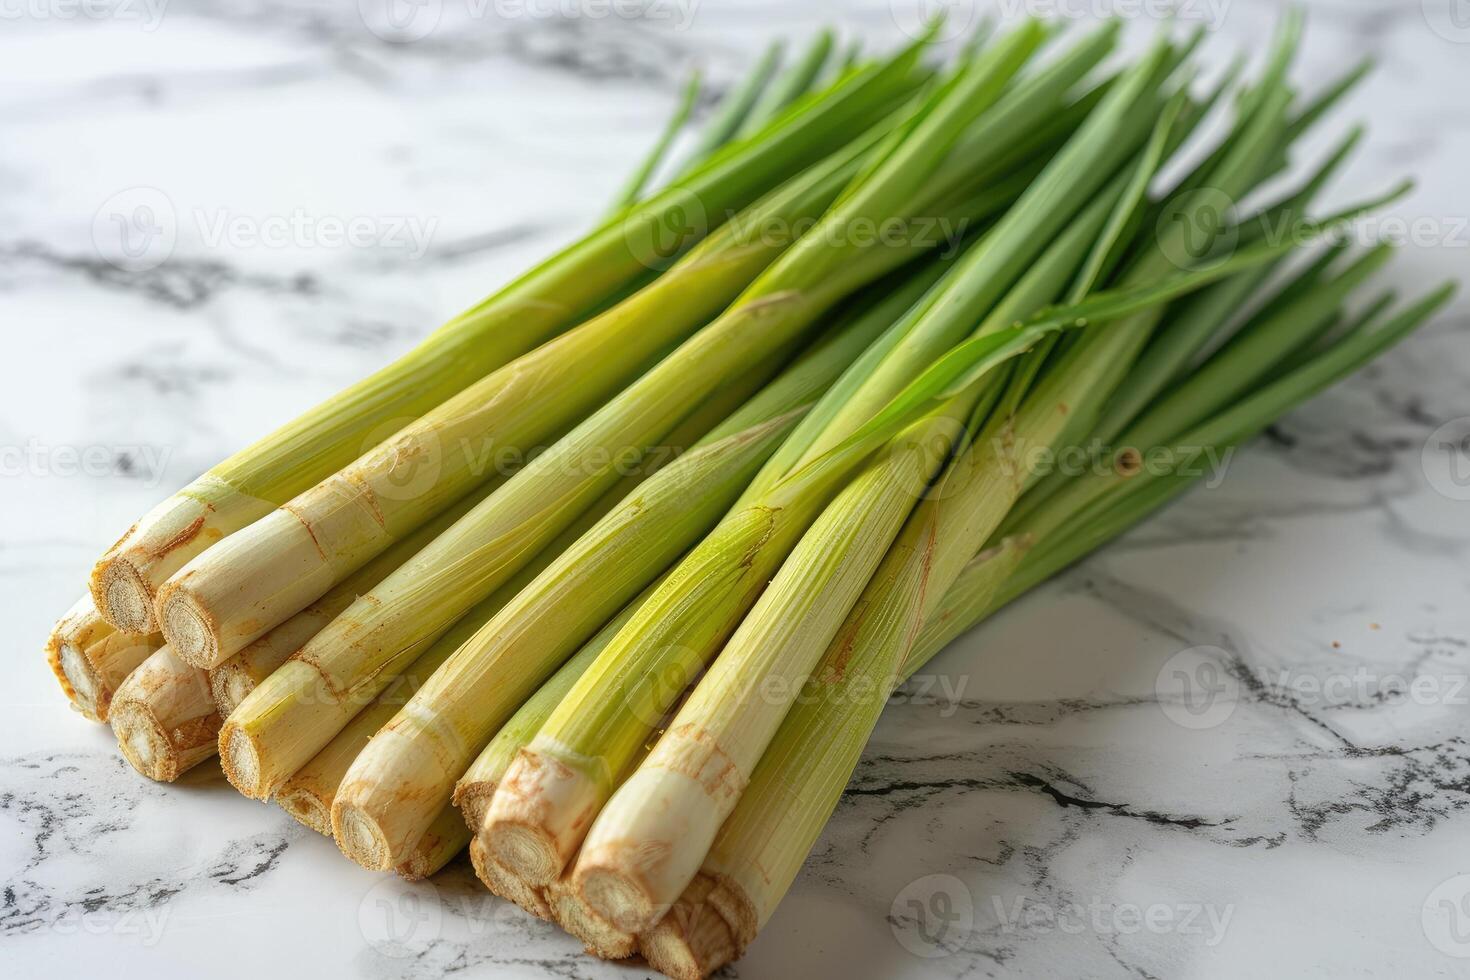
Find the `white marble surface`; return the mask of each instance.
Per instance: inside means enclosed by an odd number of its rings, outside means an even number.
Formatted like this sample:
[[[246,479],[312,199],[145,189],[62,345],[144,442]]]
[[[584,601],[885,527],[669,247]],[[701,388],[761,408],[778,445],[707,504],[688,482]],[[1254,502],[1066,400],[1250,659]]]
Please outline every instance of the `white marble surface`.
[[[0,3],[0,328],[8,377],[0,392],[0,603],[14,650],[0,714],[0,966],[8,977],[109,976],[613,977],[648,971],[587,960],[572,940],[483,895],[463,868],[413,890],[348,866],[329,843],[231,792],[211,766],[168,788],[140,781],[118,759],[108,733],[66,712],[38,650],[99,550],[151,502],[232,450],[387,359],[435,324],[586,226],[666,116],[686,66],[697,61],[722,80],[773,31],[800,36],[827,19],[877,43],[901,37],[886,0],[665,3],[650,21],[471,16],[487,4],[428,0],[443,15],[423,41],[389,45],[365,29],[354,0],[136,0],[107,10],[61,0]],[[1200,492],[955,645],[933,668],[959,700],[920,696],[890,708],[848,795],[791,895],[734,975],[892,977],[1470,976],[1470,864],[1470,504],[1431,432],[1470,413],[1470,303],[1464,300],[1406,346],[1292,416],[1236,460],[1222,489]],[[1427,221],[1441,239],[1407,247],[1385,278],[1406,292],[1468,269],[1470,17],[1462,0],[1318,0],[1299,74],[1307,88],[1369,51],[1382,69],[1340,116],[1369,121],[1371,142],[1332,193],[1341,202],[1412,172],[1422,183],[1392,214]],[[168,208],[178,237],[162,266],[129,272],[98,258],[93,229],[120,205]],[[1259,49],[1278,5],[1272,0],[1192,5],[1218,17],[1206,60],[1221,66],[1235,46]],[[296,215],[314,232],[300,243],[216,236],[221,220],[254,230]],[[1181,713],[1173,680],[1179,667],[1222,686],[1206,715]],[[345,248],[324,240],[323,220],[366,218],[376,243]],[[911,901],[952,914],[926,944],[908,919]],[[1036,8],[1147,10],[1148,4],[1059,1]],[[409,218],[423,238],[392,231]]]

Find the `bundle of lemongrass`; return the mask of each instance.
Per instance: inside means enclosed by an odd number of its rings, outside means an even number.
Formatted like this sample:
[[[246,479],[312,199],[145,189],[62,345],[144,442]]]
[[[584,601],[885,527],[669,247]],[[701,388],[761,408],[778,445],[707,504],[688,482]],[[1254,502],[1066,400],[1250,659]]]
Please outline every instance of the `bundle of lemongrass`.
[[[926,38],[886,59],[836,58],[826,33],[783,72],[775,48],[723,102],[685,165],[660,191],[644,196],[697,99],[697,83],[602,227],[442,328],[405,357],[213,469],[146,515],[96,565],[89,594],[57,625],[48,654],[69,698],[88,717],[111,721],[125,756],[143,774],[168,781],[218,751],[227,777],[246,796],[274,800],[366,868],[429,875],[466,848],[489,889],[564,927],[606,958],[641,953],[671,977],[700,977],[739,956],[778,904],[831,812],[892,689],[960,634],[1190,487],[1203,456],[1228,450],[1414,331],[1449,298],[1450,286],[1395,313],[1391,296],[1363,306],[1354,296],[1390,256],[1382,247],[1352,257],[1328,233],[1404,189],[1313,222],[1308,209],[1359,138],[1353,131],[1296,191],[1256,204],[1261,186],[1287,169],[1292,147],[1365,73],[1360,69],[1305,102],[1287,81],[1301,23],[1289,13],[1260,79],[1238,87],[1235,70],[1199,95],[1191,62],[1198,39],[1160,39],[1136,62],[1105,70],[1118,33],[1108,25],[1043,59],[1056,33],[1030,21],[934,65]],[[1195,133],[1215,111],[1230,115],[1224,138],[1199,153]],[[1047,473],[1033,464],[1081,446],[1092,465]],[[403,416],[417,418],[365,453],[366,433]],[[485,453],[509,448],[524,465],[487,473]]]

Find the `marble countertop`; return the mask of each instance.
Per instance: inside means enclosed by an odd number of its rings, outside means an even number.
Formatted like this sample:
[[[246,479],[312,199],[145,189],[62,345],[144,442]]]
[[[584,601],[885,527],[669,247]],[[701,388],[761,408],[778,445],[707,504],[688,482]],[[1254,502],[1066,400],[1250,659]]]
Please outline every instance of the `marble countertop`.
[[[150,504],[233,450],[405,349],[429,328],[588,226],[663,122],[691,64],[724,81],[774,32],[799,38],[827,20],[876,44],[896,42],[924,5],[871,0],[654,0],[642,21],[612,2],[575,10],[561,0],[422,0],[388,28],[381,0],[18,0],[0,5],[0,338],[9,373],[0,392],[0,603],[15,646],[0,722],[0,959],[8,976],[350,976],[639,977],[647,969],[591,961],[570,938],[485,895],[459,866],[415,887],[360,871],[276,809],[240,799],[208,765],[171,787],[144,782],[120,761],[109,733],[66,711],[38,649],[99,551]],[[933,665],[934,683],[890,707],[835,818],[778,914],[732,975],[890,977],[1470,976],[1470,485],[1446,447],[1470,433],[1470,301],[1464,299],[1409,343],[1291,416],[1233,460],[1229,473],[960,641]],[[1340,115],[1370,122],[1370,142],[1332,191],[1337,204],[1414,173],[1420,187],[1389,212],[1411,240],[1385,277],[1406,294],[1470,268],[1470,209],[1463,163],[1470,158],[1470,20],[1462,0],[1317,0],[1298,75],[1309,89],[1369,52],[1381,69]],[[1275,0],[1186,0],[1183,13],[1211,27],[1210,65],[1259,47],[1279,7]],[[157,217],[168,232],[135,255],[98,254],[113,221]],[[1147,0],[996,0],[1000,10],[1155,12]],[[355,222],[363,234],[346,245],[328,230]],[[1208,705],[1189,700],[1192,682],[1210,685]]]

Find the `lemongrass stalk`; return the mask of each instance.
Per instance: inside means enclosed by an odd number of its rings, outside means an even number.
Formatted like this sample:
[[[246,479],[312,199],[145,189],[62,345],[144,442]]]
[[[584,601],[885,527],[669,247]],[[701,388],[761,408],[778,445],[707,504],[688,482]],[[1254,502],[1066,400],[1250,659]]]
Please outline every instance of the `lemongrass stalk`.
[[[492,481],[424,525],[364,565],[303,610],[209,671],[211,690],[222,716],[228,716],[256,687],[365,592],[403,564],[461,517],[498,483]]]
[[[254,690],[333,619],[356,596],[355,592],[343,602],[343,593],[336,589],[214,668],[207,670],[212,695],[222,716],[228,716]]]
[[[188,770],[216,755],[221,718],[210,691],[207,673],[178,659],[167,645],[161,646],[130,674],[114,694],[109,719],[124,757],[140,774],[157,781],[172,782]]]
[[[309,604],[341,579],[485,479],[486,452],[507,447],[525,450],[582,418],[634,378],[650,360],[700,326],[751,282],[783,249],[779,238],[743,241],[739,217],[674,268],[627,301],[482,379],[421,417],[347,467],[191,562],[159,589],[158,600],[165,636],[182,658],[210,668]],[[754,208],[751,220],[789,225],[820,214],[849,177],[857,155],[845,150]]]
[[[830,228],[843,232],[857,221],[903,214],[936,164],[934,156],[952,144],[959,128],[989,102],[982,97],[964,113],[936,113],[923,138],[912,141],[920,150],[917,158],[902,152],[844,197],[807,236],[797,240],[725,313],[534,461],[411,562],[347,611],[302,652],[303,671],[282,678],[291,661],[238,709],[225,733],[237,732],[238,770],[270,783],[278,773],[296,766],[333,734],[331,715],[299,710],[301,697],[323,686],[370,690],[390,677],[392,660],[442,629],[443,624],[517,568],[524,553],[539,545],[613,481],[609,457],[648,445],[686,414],[710,383],[742,365],[794,347],[823,313],[842,297],[938,244],[927,241],[869,244],[846,239],[813,251],[802,246],[812,235],[826,242]],[[1030,52],[1030,31],[1022,33],[996,57],[983,93],[990,99]]]
[[[577,888],[594,911],[618,928],[633,934],[651,927],[693,878],[720,824],[728,814],[816,658],[831,640],[907,517],[916,497],[948,454],[983,391],[980,387],[909,429],[835,498],[802,538],[723,649],[647,760],[615,791],[594,820],[571,875]]]
[[[924,518],[927,501],[909,522],[802,689],[802,696],[788,713],[698,867],[665,916],[640,936],[640,946],[651,965],[674,978],[700,978],[739,957],[768,919],[790,885],[831,812],[894,685],[905,654],[916,638],[915,623],[921,623],[931,559],[947,543],[935,536],[936,524]]]
[[[78,656],[70,655],[70,648],[64,649],[61,664],[76,695],[74,705],[85,717],[98,722],[109,722],[111,702],[125,680],[164,644],[161,635],[141,636],[129,633],[113,632],[90,646]]]
[[[646,202],[633,217],[613,220],[450,322],[405,356],[225,461],[150,511],[101,557],[89,581],[98,610],[114,625],[136,633],[157,632],[156,593],[160,586],[197,556],[350,463],[384,433],[425,412],[563,330],[655,265],[682,253],[708,231],[703,221],[690,225],[691,201],[712,223],[740,209],[856,135],[914,87],[913,69],[923,45],[917,44],[895,58],[844,79],[756,141],[732,147]],[[668,242],[669,228],[682,229],[676,241]]]
[[[498,599],[492,599],[478,606],[452,627],[399,675],[392,685],[354,715],[329,743],[280,785],[274,794],[275,802],[301,823],[328,836],[333,836],[331,813],[333,802],[352,763],[378,732],[448,658],[460,644],[488,621],[499,609]],[[408,860],[411,852],[406,852],[398,863]]]
[[[798,687],[862,588],[909,511],[914,496],[943,457],[925,458],[911,447],[906,459],[898,452],[848,488],[813,527],[733,637],[655,754],[598,816],[575,871],[590,905],[619,925],[633,930],[646,929],[668,908],[696,872],[704,852],[790,703],[779,696],[763,696],[757,706],[748,695],[752,680],[774,681],[778,692]],[[1116,216],[1100,242],[1092,242],[1130,185],[1136,202],[1140,177],[1124,174],[1051,249],[991,315],[999,323],[1051,299],[1088,253],[1104,254],[1119,241],[1122,224]],[[1167,114],[1139,173],[1152,173],[1172,125]],[[943,429],[923,433],[918,445],[949,447]],[[866,541],[843,540],[862,527]],[[958,418],[939,416],[930,421],[958,424]],[[901,461],[923,467],[906,473]],[[719,771],[718,783],[700,777]],[[887,508],[885,519],[868,508]],[[1124,213],[1135,205],[1124,198]]]
[[[922,621],[926,587],[935,553],[947,547],[963,548],[962,541],[940,538],[931,497],[912,515],[813,670],[803,681],[798,699],[763,752],[732,808],[664,916],[644,928],[639,944],[651,965],[672,977],[700,978],[739,956],[774,911],[828,817],[897,678],[897,673]],[[779,823],[764,818],[779,813]]]
[[[457,810],[452,807],[445,807],[419,841],[408,858],[394,869],[399,876],[410,881],[424,879],[436,873],[462,852],[470,842],[471,833],[461,819]]]
[[[622,496],[604,496],[569,525],[566,530],[530,562],[485,599],[469,609],[457,621],[442,631],[419,658],[411,662],[406,675],[395,671],[391,677],[368,692],[360,690],[343,695],[324,689],[313,691],[294,706],[303,725],[317,724],[338,734],[320,741],[321,752],[337,746],[330,766],[336,780],[357,755],[364,739],[382,726],[405,700],[404,689],[411,695],[442,661],[516,595],[567,547],[611,509]],[[247,756],[243,764],[232,762],[239,749],[229,750],[232,717],[227,716],[220,738],[226,776],[244,795],[262,800],[270,797],[299,769],[271,773],[269,782],[256,770],[248,768],[254,762]],[[347,731],[362,714],[385,702],[390,710],[372,724]],[[679,446],[695,437],[683,425],[670,434]],[[624,492],[630,491],[643,477],[636,471],[619,483]],[[304,672],[299,668],[289,667],[290,658],[276,670],[284,669],[283,678]],[[715,407],[724,405],[729,395],[718,391],[709,401]],[[306,753],[297,766],[310,765],[314,756]],[[689,419],[697,424],[706,411],[702,408]],[[322,803],[330,812],[331,796]],[[317,737],[295,732],[295,738]],[[261,682],[275,677],[274,671]],[[327,785],[318,778],[316,785]]]
[[[922,271],[871,312],[838,329],[703,440],[702,445],[648,481],[560,557],[461,650],[356,763],[358,796],[343,796],[340,807],[353,811],[352,823],[380,864],[395,861],[409,846],[507,716],[567,655],[711,528],[808,406],[937,273],[934,269]]]
[[[77,693],[69,680],[63,661],[63,657],[80,658],[87,647],[115,631],[113,627],[102,618],[90,594],[82,596],[55,624],[48,636],[46,646],[47,662],[69,702],[75,704]]]
[[[530,697],[502,727],[480,753],[455,786],[452,803],[461,809],[466,826],[477,832],[482,827],[491,797],[520,749],[530,740],[578,679],[628,620],[646,595],[632,601],[611,620]]]
[[[90,720],[106,723],[114,693],[127,677],[163,643],[159,635],[144,636],[116,631],[102,619],[89,595],[79,600],[57,624],[48,638],[47,649],[48,662],[74,709]]]
[[[482,837],[472,835],[469,850],[472,866],[477,877],[491,893],[513,903],[537,918],[549,922],[552,918],[544,887],[531,885],[509,871],[489,853]]]
[[[569,878],[562,878],[542,889],[550,917],[568,933],[583,942],[585,951],[604,960],[622,960],[631,956],[639,949],[636,935],[610,924],[587,903],[578,889]]]
[[[418,698],[408,703],[353,766],[350,788],[340,795],[333,812],[348,854],[369,868],[393,863],[414,844],[436,808],[448,803],[457,781],[493,734],[575,646],[598,628],[605,617],[677,555],[684,541],[712,522],[794,421],[794,416],[781,416],[688,455],[643,486],[582,542],[573,546],[472,638]],[[639,550],[623,550],[622,541],[641,538]],[[620,530],[614,547],[604,547],[612,529]]]
[[[472,833],[470,848],[472,865],[478,879],[494,894],[518,905],[534,916],[548,921],[553,918],[549,898],[544,888],[526,883],[488,853],[484,837],[479,834],[490,799],[517,753],[531,738],[575,681],[592,662],[642,601],[641,597],[628,605],[536,692],[502,728],[480,754],[456,787],[453,804],[460,809],[467,832]],[[563,910],[562,916],[573,916],[576,910]]]

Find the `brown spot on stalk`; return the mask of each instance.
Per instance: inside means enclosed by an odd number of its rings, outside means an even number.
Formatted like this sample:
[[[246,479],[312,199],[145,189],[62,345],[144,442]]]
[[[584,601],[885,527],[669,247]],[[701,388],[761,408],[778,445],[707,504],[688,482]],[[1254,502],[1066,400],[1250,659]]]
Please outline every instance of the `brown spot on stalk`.
[[[202,514],[178,533],[148,553],[155,559],[163,558],[178,548],[186,546],[196,538],[204,526],[206,518]]]
[[[309,535],[319,556],[324,562],[327,561],[327,555],[316,535],[310,521],[304,517],[288,504],[281,508],[296,517],[299,522]]]
[[[344,474],[343,478],[352,485],[354,501],[362,505],[380,527],[385,527],[385,520],[378,501],[377,495],[370,485],[360,474],[354,472]],[[396,467],[401,460],[395,450],[395,459],[391,467]],[[412,458],[409,454],[403,459]]]
[[[1130,478],[1142,471],[1143,459],[1141,452],[1137,448],[1129,447],[1120,451],[1115,460],[1116,473],[1125,478]]]

